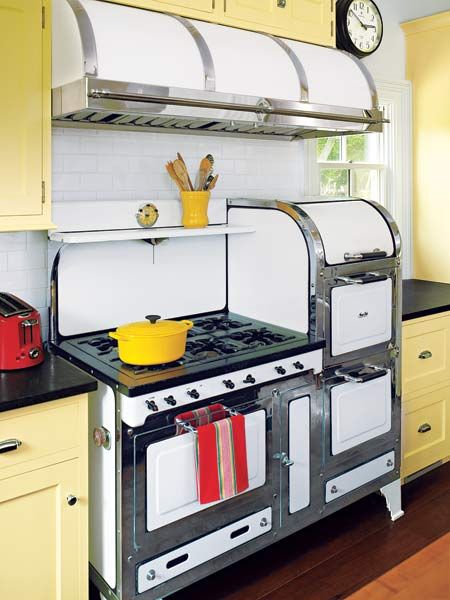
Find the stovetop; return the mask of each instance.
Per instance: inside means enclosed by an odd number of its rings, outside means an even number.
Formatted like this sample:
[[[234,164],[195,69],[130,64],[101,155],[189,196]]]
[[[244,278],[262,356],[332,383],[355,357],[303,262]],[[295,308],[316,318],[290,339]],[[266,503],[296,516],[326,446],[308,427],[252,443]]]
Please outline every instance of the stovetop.
[[[74,362],[100,379],[112,384],[127,395],[133,396],[181,383],[192,381],[266,362],[296,353],[308,351],[323,347],[323,341],[312,341],[308,335],[228,312],[220,312],[191,318],[194,323],[193,327],[188,333],[186,352],[182,358],[172,363],[150,366],[139,366],[124,364],[119,357],[116,341],[109,337],[108,332],[77,336],[64,341],[54,347],[57,352]]]

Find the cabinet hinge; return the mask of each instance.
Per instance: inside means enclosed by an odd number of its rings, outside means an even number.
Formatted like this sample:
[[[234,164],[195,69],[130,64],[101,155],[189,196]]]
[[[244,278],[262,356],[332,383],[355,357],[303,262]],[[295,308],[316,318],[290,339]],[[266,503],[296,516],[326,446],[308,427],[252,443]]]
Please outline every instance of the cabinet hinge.
[[[333,39],[334,33],[334,21],[331,21],[331,30],[330,34]]]
[[[334,13],[335,1],[336,0],[330,0],[331,7],[331,11],[332,15]]]
[[[45,181],[42,181],[41,184],[41,188],[42,192],[41,197],[42,204],[44,204],[46,201],[46,188]]]
[[[45,6],[42,6],[42,29],[45,29],[46,23],[46,11]]]

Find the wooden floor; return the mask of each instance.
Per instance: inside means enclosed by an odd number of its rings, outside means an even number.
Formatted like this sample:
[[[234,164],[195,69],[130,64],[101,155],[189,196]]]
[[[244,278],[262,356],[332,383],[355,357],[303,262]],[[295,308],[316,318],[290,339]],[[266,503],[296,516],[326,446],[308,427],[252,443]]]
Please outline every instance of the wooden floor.
[[[349,597],[347,600],[448,600],[450,596],[450,534],[447,534],[376,580]]]
[[[432,590],[427,590],[427,567],[424,561],[439,562],[438,571],[449,573],[449,536],[445,537],[435,545],[429,546],[450,531],[450,462],[403,487],[403,505],[406,515],[395,523],[390,522],[383,498],[374,494],[286,539],[173,595],[171,600],[303,600],[338,600],[347,597],[425,548],[422,560],[420,554],[404,565],[398,575],[387,574],[376,583],[354,596],[352,600],[378,600],[392,598],[396,600],[450,600],[450,596],[444,579],[436,577]],[[411,577],[413,572],[424,576],[420,595],[408,595],[398,583]],[[395,595],[382,595],[386,591]]]

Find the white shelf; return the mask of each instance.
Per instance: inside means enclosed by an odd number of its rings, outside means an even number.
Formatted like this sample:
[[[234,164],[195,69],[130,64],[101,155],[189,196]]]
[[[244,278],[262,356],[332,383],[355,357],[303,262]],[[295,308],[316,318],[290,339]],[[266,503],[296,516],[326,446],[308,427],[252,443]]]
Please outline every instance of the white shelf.
[[[49,239],[53,241],[71,244],[80,243],[149,239],[158,239],[165,238],[222,235],[253,233],[256,229],[249,227],[245,227],[221,225],[213,225],[199,229],[191,229],[180,227],[118,230],[76,232],[49,232]]]

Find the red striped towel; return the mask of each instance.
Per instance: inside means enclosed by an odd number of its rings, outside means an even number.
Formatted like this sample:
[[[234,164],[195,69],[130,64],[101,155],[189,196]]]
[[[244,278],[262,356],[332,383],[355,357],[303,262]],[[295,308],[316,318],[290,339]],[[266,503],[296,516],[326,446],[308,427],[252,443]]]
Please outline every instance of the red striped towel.
[[[183,422],[189,423],[192,427],[197,428],[200,426],[225,418],[228,414],[222,404],[218,403],[211,405],[177,415],[175,418],[175,422],[177,426],[176,436],[188,432],[178,423]]]
[[[197,427],[197,476],[198,498],[201,505],[232,497],[249,488],[245,428],[245,419],[242,414]]]

